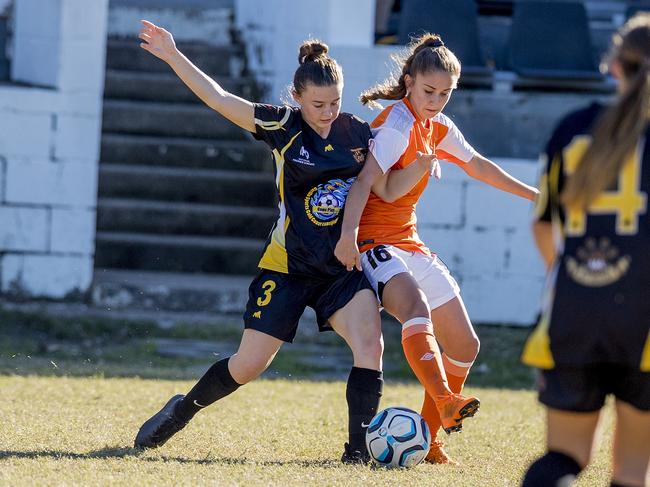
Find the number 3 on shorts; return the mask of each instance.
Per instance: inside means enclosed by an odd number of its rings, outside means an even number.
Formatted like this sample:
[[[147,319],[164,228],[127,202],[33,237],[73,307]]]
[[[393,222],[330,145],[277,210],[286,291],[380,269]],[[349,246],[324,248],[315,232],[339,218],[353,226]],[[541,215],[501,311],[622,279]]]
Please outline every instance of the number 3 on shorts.
[[[257,305],[261,307],[268,305],[272,297],[271,292],[276,288],[276,284],[273,280],[268,280],[263,283],[262,287],[264,291],[264,296],[257,299]]]
[[[390,253],[386,249],[385,245],[379,245],[367,251],[366,252],[366,256],[369,262],[373,269],[377,268],[378,264],[377,262],[381,263],[389,261],[392,257]]]

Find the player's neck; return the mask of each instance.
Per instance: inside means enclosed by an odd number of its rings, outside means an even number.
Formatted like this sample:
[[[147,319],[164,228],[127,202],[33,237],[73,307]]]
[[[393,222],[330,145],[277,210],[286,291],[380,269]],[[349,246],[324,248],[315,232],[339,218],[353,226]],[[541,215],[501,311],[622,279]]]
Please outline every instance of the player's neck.
[[[326,127],[319,127],[313,124],[306,120],[305,121],[314,132],[322,138],[325,139],[328,137],[331,131],[331,124]]]

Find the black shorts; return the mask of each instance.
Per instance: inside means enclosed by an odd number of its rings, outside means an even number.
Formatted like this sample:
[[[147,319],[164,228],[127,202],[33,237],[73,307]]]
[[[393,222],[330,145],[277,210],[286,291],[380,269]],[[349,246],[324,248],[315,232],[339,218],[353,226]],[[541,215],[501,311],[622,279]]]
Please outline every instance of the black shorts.
[[[299,320],[307,306],[311,307],[316,313],[319,331],[331,330],[328,320],[335,312],[350,302],[357,292],[364,289],[373,289],[362,272],[356,270],[342,274],[336,279],[319,279],[293,275],[262,269],[249,287],[249,297],[244,315],[245,328],[257,330],[286,342],[292,342],[295,336]]]
[[[632,368],[625,365],[607,364],[600,364],[584,367],[561,367],[549,370],[542,370],[540,375],[538,388],[540,402],[551,408],[568,411],[585,412],[593,412],[599,410],[604,404],[607,395],[612,394],[618,399],[644,411],[650,411],[650,373],[642,372],[637,368]]]

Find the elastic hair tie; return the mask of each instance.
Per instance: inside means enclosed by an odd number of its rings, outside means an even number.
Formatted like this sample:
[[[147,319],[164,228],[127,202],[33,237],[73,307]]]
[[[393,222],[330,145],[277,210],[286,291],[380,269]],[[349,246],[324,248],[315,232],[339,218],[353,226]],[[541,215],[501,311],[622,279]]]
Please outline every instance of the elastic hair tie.
[[[442,47],[445,45],[443,41],[441,39],[437,39],[433,41],[432,46],[434,48]]]

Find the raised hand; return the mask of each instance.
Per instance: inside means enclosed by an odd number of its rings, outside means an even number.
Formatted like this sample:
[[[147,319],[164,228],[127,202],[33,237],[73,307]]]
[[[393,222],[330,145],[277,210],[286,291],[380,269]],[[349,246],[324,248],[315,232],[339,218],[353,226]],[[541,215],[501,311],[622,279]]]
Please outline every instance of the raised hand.
[[[155,25],[149,21],[141,20],[141,29],[138,37],[143,41],[139,46],[165,62],[169,62],[171,58],[177,51],[175,43],[172,34],[164,29]]]

